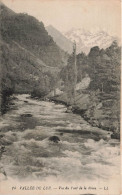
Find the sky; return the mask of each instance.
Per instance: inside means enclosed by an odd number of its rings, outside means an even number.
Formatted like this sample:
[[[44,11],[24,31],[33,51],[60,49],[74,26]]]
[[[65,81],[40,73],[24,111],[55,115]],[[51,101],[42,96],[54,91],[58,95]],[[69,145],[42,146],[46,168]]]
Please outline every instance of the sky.
[[[106,31],[109,35],[120,37],[120,22],[121,14],[120,0],[2,0],[3,3],[11,9],[18,13],[23,12],[33,16],[37,18],[38,20],[43,22],[45,26],[52,25],[62,32],[66,32],[73,28],[80,28],[86,30],[95,32],[99,30],[102,31],[100,30]]]

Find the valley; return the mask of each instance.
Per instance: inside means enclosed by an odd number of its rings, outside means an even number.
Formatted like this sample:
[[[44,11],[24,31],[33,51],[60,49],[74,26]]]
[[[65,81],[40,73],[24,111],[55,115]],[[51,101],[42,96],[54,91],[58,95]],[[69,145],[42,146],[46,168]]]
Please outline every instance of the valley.
[[[72,29],[64,33],[53,26],[53,23],[48,25],[43,20],[42,16],[40,20],[28,13],[23,12],[21,13],[13,11],[7,7],[4,3],[0,2],[0,68],[0,168],[0,179],[2,183],[10,182],[27,182],[29,187],[29,182],[46,182],[44,189],[50,190],[50,182],[52,181],[60,186],[60,189],[64,190],[64,186],[58,183],[72,184],[72,193],[78,189],[77,182],[82,190],[82,183],[88,183],[89,190],[96,190],[95,185],[91,185],[90,182],[99,183],[99,185],[115,183],[115,190],[120,188],[120,184],[115,181],[120,181],[120,111],[121,47],[117,37],[110,35],[103,30],[95,33],[80,28],[76,29]],[[25,184],[21,186],[21,190],[30,190],[31,187],[26,188]],[[38,14],[45,14],[43,9]],[[65,15],[70,13],[60,12]],[[52,14],[51,8],[49,14]],[[44,2],[43,6],[47,5]],[[47,13],[46,18],[49,18]],[[58,21],[58,16],[55,21]],[[59,23],[59,26],[63,23]]]

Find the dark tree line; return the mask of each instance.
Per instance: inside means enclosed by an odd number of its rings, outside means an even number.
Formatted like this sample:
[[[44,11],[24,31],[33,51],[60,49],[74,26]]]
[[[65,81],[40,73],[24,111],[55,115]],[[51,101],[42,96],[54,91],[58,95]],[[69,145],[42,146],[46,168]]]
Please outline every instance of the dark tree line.
[[[89,108],[90,112],[89,116],[90,118],[94,117],[95,109],[96,109],[96,105],[102,103],[102,109],[103,113],[106,118],[106,119],[110,121],[109,125],[110,129],[114,130],[119,129],[120,125],[120,81],[121,49],[118,45],[116,41],[114,41],[111,45],[111,46],[106,49],[100,49],[98,46],[92,47],[88,55],[81,53],[77,55],[77,82],[80,82],[87,75],[89,75],[91,81],[87,91],[90,95],[90,103]],[[74,74],[72,70],[73,62],[73,56],[70,56],[66,67],[63,68],[60,74],[61,77],[64,82],[65,89],[67,85],[68,88],[71,92],[73,75]],[[70,92],[68,96],[71,96]]]

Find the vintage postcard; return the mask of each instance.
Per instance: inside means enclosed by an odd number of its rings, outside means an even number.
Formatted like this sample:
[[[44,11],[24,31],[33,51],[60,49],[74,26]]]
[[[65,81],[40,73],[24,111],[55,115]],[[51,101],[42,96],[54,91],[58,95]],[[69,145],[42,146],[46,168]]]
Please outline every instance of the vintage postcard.
[[[121,166],[120,143],[120,121],[121,55],[121,0],[1,0],[0,3],[0,195],[119,195],[122,193],[121,188]]]

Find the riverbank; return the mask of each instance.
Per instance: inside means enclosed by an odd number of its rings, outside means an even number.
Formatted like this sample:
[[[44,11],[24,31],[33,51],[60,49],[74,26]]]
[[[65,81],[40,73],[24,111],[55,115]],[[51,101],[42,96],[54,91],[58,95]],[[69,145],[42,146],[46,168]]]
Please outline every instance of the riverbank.
[[[56,103],[62,104],[68,107],[71,106],[72,108],[72,112],[76,114],[78,114],[85,119],[88,123],[94,127],[97,127],[102,129],[106,131],[111,131],[113,132],[111,136],[111,138],[116,139],[120,139],[120,133],[118,130],[117,133],[115,129],[111,124],[110,116],[109,118],[103,109],[102,104],[103,103],[99,103],[94,106],[94,112],[93,109],[90,105],[91,98],[89,94],[85,92],[86,93],[81,94],[77,94],[76,102],[75,106],[73,103],[67,103],[67,98],[65,93],[62,94],[57,96],[51,97],[49,97],[50,101],[54,101]],[[92,101],[91,104],[93,103]],[[110,113],[110,110],[109,111]]]

